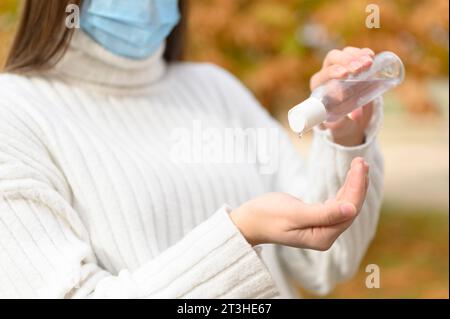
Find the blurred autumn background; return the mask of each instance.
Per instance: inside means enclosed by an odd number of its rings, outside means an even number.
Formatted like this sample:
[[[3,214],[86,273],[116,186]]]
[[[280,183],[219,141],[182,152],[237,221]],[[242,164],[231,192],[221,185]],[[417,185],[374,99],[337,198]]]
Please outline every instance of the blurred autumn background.
[[[449,41],[448,0],[209,0],[191,0],[189,34],[187,56],[189,60],[214,62],[226,68],[239,77],[254,93],[265,107],[285,125],[287,109],[309,96],[308,82],[311,75],[319,69],[326,52],[333,48],[341,48],[347,45],[372,48],[376,52],[390,50],[398,54],[406,65],[406,81],[399,87],[385,96],[385,118],[380,140],[385,156],[386,169],[385,198],[378,234],[365,259],[357,276],[349,282],[340,285],[328,298],[449,298],[449,281],[448,244],[449,228],[448,189],[449,175],[449,114]],[[19,14],[19,0],[0,0],[0,66],[4,61]],[[365,287],[365,265],[375,263],[381,268],[381,289],[369,289]],[[366,6],[373,3],[380,7],[380,28],[368,29],[365,23],[368,14]],[[292,136],[301,154],[308,151],[310,136],[300,140]],[[305,297],[314,297],[305,291],[301,291]]]

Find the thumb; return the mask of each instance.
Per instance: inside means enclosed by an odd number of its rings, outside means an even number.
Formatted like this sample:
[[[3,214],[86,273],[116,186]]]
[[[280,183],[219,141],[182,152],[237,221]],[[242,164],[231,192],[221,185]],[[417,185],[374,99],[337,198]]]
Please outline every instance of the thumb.
[[[307,221],[309,227],[330,226],[342,223],[349,220],[353,218],[357,215],[357,210],[354,204],[347,202],[341,202],[332,200],[322,204],[310,205],[306,211],[308,216]]]

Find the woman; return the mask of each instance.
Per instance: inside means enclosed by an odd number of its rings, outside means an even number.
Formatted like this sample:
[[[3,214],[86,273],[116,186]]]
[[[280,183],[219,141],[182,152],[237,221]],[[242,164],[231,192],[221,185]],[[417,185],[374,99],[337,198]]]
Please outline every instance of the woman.
[[[185,19],[185,2],[149,0],[134,1],[132,5],[124,0],[60,0],[32,1],[25,1],[21,22],[0,81],[0,293],[1,297],[102,298],[118,297],[137,298],[161,297],[174,298],[250,298],[295,297],[293,282],[319,293],[328,293],[336,283],[353,275],[375,232],[382,192],[382,159],[376,144],[376,131],[381,119],[381,107],[369,105],[340,121],[315,129],[309,166],[299,158],[285,133],[238,81],[224,70],[212,65],[175,62],[180,57]],[[174,143],[170,135],[180,127],[190,128],[195,121],[219,130],[250,128],[275,130],[279,135],[276,169],[269,173],[260,173],[261,162],[211,163],[178,161],[170,156]],[[371,66],[373,53],[370,49],[349,48],[332,51],[327,55],[322,68],[311,80],[311,89],[331,78],[338,78]],[[81,5],[81,29],[73,31],[65,26],[66,8],[69,4]],[[241,150],[247,146],[236,143],[233,147]]]

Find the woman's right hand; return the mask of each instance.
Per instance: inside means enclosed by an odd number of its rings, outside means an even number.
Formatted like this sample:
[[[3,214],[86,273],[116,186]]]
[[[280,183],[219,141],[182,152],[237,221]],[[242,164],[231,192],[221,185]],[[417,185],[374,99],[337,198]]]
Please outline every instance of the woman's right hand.
[[[306,204],[294,197],[283,193],[270,193],[249,201],[230,213],[230,217],[250,244],[255,245],[269,243],[278,244],[300,248],[305,248],[323,251],[328,250],[341,233],[349,227],[359,212],[364,202],[369,182],[368,172],[369,168],[367,163],[361,158],[355,158],[348,173],[344,184],[335,197],[321,204]]]

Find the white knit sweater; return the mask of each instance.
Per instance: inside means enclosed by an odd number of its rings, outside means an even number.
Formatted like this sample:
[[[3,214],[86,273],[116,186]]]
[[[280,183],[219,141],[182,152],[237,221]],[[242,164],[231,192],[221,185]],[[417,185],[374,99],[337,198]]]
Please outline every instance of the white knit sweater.
[[[236,79],[220,68],[207,64],[181,63],[166,66],[161,57],[162,49],[145,61],[128,61],[109,54],[82,33],[77,32],[67,53],[50,74],[30,77],[7,74],[0,75],[0,297],[174,298],[263,298],[296,296],[290,284],[296,281],[305,288],[324,293],[354,273],[375,232],[382,193],[382,159],[376,143],[376,132],[380,122],[382,108],[378,106],[364,145],[351,148],[342,147],[330,142],[329,132],[316,131],[308,166],[297,154],[283,130]],[[363,210],[353,224],[326,253],[271,245],[253,249],[228,217],[229,209],[268,191],[286,191],[310,202],[323,201],[334,194],[342,184],[350,163],[355,156],[363,156],[371,165],[371,183]],[[171,157],[171,132],[181,127],[191,128],[196,120],[208,127],[272,128],[280,132],[278,167],[272,174],[262,174],[258,163],[185,163]]]

